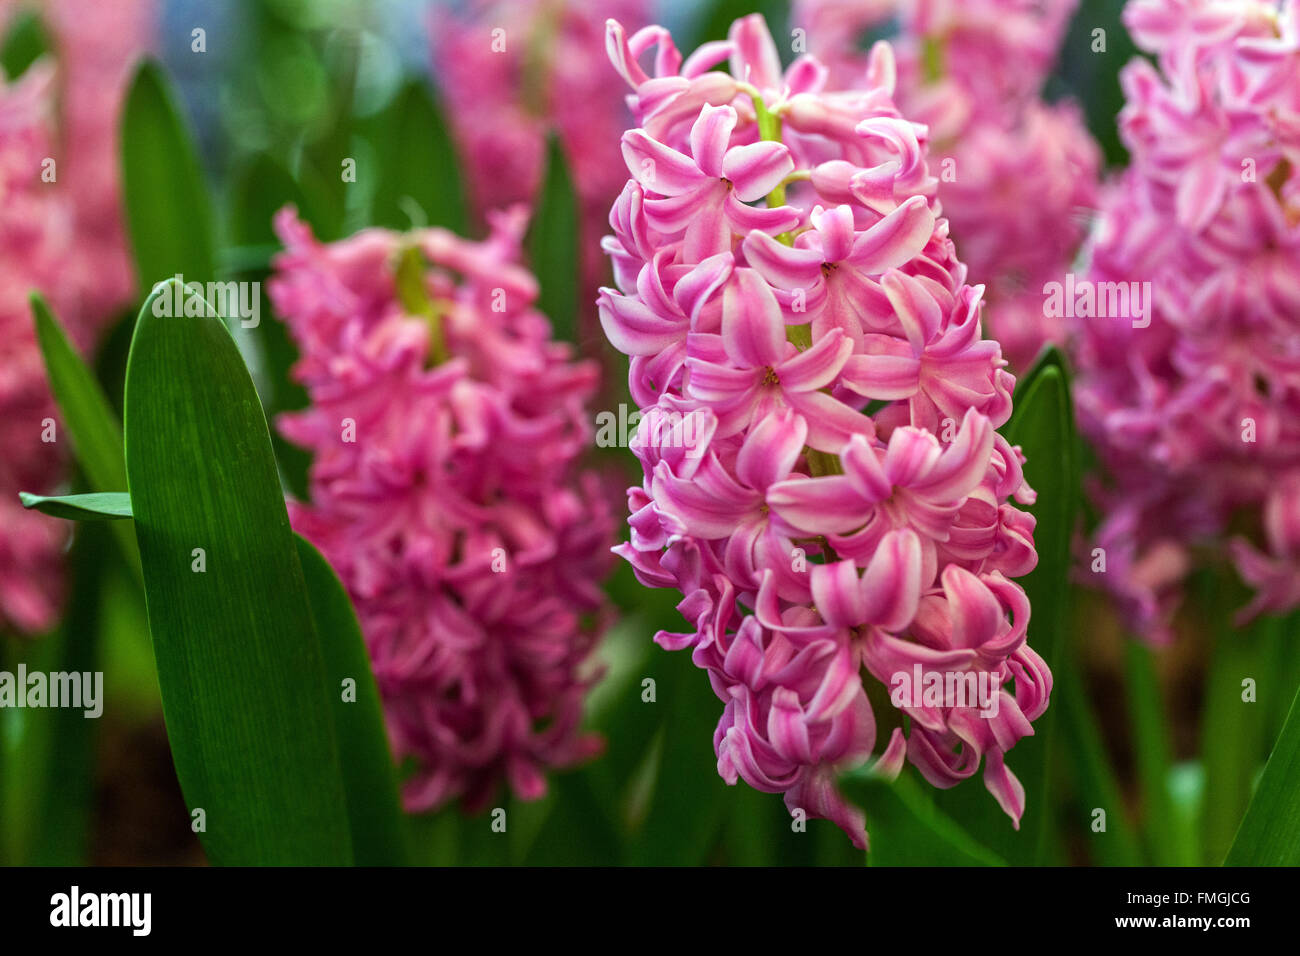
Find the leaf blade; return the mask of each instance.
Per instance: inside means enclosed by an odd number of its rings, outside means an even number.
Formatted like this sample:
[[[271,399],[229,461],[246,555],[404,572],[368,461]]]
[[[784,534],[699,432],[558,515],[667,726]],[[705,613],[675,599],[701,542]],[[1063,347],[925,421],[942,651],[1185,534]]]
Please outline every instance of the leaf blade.
[[[121,127],[122,183],[127,226],[139,288],[145,291],[178,274],[188,282],[206,282],[215,279],[215,215],[194,142],[161,66],[156,61],[146,60],[136,69],[123,109]]]
[[[1274,747],[1255,793],[1225,861],[1225,866],[1300,866],[1300,691],[1298,691],[1283,729]]]
[[[1006,862],[974,838],[958,823],[925,797],[925,793],[908,772],[891,782],[869,772],[858,771],[840,776],[839,782],[846,795],[865,809],[870,843],[867,861],[872,866],[911,866],[932,865],[955,866],[1002,866]]]
[[[425,84],[412,80],[395,96],[391,105],[377,118],[374,133],[377,154],[382,158],[380,175],[371,204],[372,224],[401,230],[411,228],[414,215],[423,215],[427,222],[414,224],[442,226],[460,235],[468,234],[469,219],[456,151],[444,113]]]
[[[547,162],[535,211],[527,239],[531,267],[539,282],[538,309],[549,318],[557,339],[576,344],[579,336],[578,319],[580,292],[580,252],[578,235],[580,227],[578,199],[560,141],[554,135],[548,142]]]
[[[65,427],[70,432],[74,454],[93,493],[126,492],[127,485],[121,426],[99,382],[73,346],[45,301],[38,293],[30,298],[36,336],[52,391]],[[126,526],[114,526],[113,533],[136,580],[141,581],[139,554],[133,530]]]
[[[355,612],[340,580],[321,553],[300,535],[294,535],[327,673],[327,686],[333,689],[332,706],[356,864],[366,866],[405,865],[409,858],[394,765],[388,746],[379,694]],[[355,681],[353,701],[345,701],[341,683],[348,679]]]
[[[339,757],[327,695],[323,655],[313,627],[305,579],[282,498],[267,426],[250,377],[231,336],[219,319],[208,317],[157,317],[151,307],[155,296],[171,292],[170,281],[147,299],[136,326],[127,368],[125,439],[126,463],[166,723],[178,776],[189,807],[205,810],[204,848],[217,864],[347,864],[353,857]]]
[[[44,496],[20,492],[20,500],[25,508],[38,511],[56,517],[80,521],[133,519],[129,493],[121,492],[76,494],[63,496]]]

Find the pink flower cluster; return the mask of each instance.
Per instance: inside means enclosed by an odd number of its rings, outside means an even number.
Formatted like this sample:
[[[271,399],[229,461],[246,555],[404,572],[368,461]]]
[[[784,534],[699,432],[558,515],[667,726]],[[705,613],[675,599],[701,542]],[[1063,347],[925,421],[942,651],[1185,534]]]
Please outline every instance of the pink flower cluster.
[[[20,507],[18,491],[52,490],[58,482],[62,462],[58,443],[42,441],[42,432],[55,413],[34,333],[27,296],[38,285],[58,291],[59,267],[72,230],[70,211],[40,179],[43,161],[50,155],[48,120],[53,73],[44,63],[0,89],[0,255],[0,413],[5,451],[0,468],[0,611],[5,625],[30,634],[50,628],[57,616],[62,592],[61,554],[66,528]]]
[[[861,34],[898,18],[899,103],[909,116],[930,126],[932,163],[939,168],[939,195],[963,260],[989,283],[987,322],[1014,369],[1027,369],[1044,343],[1064,340],[1064,322],[1044,314],[1042,289],[1046,281],[1059,281],[1086,237],[1088,212],[1097,205],[1100,156],[1074,103],[1046,104],[1038,98],[1078,0],[891,0],[863,5],[853,0],[798,0],[793,21],[804,28],[812,51],[827,58],[837,84],[856,84],[866,68],[865,55],[857,50]]]
[[[131,282],[120,220],[115,126],[131,57],[145,44],[149,4],[137,4],[127,13],[114,12],[112,30],[103,30],[106,6],[82,0],[53,0],[39,8],[56,49],[17,78],[0,78],[0,342],[0,441],[6,449],[0,475],[0,626],[31,634],[49,630],[58,617],[62,596],[62,552],[66,529],[20,507],[18,491],[55,492],[65,472],[57,415],[34,334],[28,295],[41,290],[83,351],[92,348],[98,333],[128,299]],[[0,2],[0,31],[22,5]]]
[[[1088,279],[1097,283],[1150,283],[1151,298],[1138,322],[1133,311],[1076,321],[1079,419],[1106,467],[1108,482],[1093,491],[1104,517],[1095,542],[1106,551],[1107,567],[1095,580],[1121,597],[1137,630],[1153,640],[1168,640],[1183,580],[1201,562],[1200,545],[1220,551],[1229,528],[1248,531],[1263,547],[1238,536],[1229,551],[1255,597],[1243,617],[1300,606],[1300,233],[1300,33],[1295,2],[1272,5],[1211,0],[1135,0],[1126,11],[1126,23],[1139,44],[1158,61],[1136,60],[1121,75],[1128,102],[1119,120],[1133,163],[1110,193],[1092,245]]]
[[[268,293],[302,352],[294,373],[312,397],[310,409],[280,418],[281,432],[313,452],[310,505],[291,505],[292,524],[323,551],[346,585],[358,612],[397,757],[415,756],[419,769],[406,784],[405,801],[413,812],[435,808],[459,796],[471,810],[491,799],[503,778],[525,800],[545,791],[544,770],[579,762],[599,750],[600,741],[580,731],[584,695],[596,675],[589,659],[604,620],[600,582],[608,568],[613,522],[595,474],[578,470],[578,459],[593,437],[584,407],[597,385],[594,365],[572,361],[569,346],[549,340],[550,322],[533,308],[538,284],[518,263],[524,211],[494,214],[489,238],[474,243],[437,228],[401,234],[374,228],[330,245],[319,244],[289,208],[275,222],[286,250],[278,257]]]
[[[138,0],[125,4],[88,0],[47,0],[41,6],[56,39],[62,79],[60,95],[65,142],[60,154],[60,174],[76,216],[76,254],[65,263],[64,280],[78,289],[79,309],[100,324],[132,301],[135,289],[121,206],[119,122],[122,104],[135,62],[151,45],[155,16],[155,0]]]
[[[1023,813],[1024,792],[1003,757],[1047,706],[1052,676],[1026,641],[1029,605],[1015,578],[1034,568],[1033,518],[1008,500],[1032,501],[1019,453],[994,431],[1009,419],[1013,381],[996,342],[980,337],[981,288],[969,286],[935,199],[938,184],[926,166],[926,129],[905,119],[894,106],[895,69],[890,47],[876,46],[860,89],[828,90],[826,68],[802,56],[784,74],[763,19],[755,14],[734,23],[726,41],[707,44],[684,60],[661,26],[630,35],[611,20],[607,45],[639,125],[621,138],[630,179],[611,213],[607,248],[619,288],[602,290],[598,310],[608,338],[630,358],[630,391],[644,414],[632,446],[644,469],[644,484],[629,490],[631,539],[617,549],[647,586],[680,588],[691,632],[655,636],[666,649],[689,648],[725,707],[714,737],[720,776],[784,795],[788,806],[839,824],[860,847],[867,841],[862,815],[837,792],[836,775],[877,755],[877,770],[896,774],[906,756],[935,787],[951,787],[984,767],[984,783],[1014,821]],[[981,675],[997,689],[995,716],[969,703],[912,699],[894,694],[916,668],[927,675]],[[892,698],[884,714],[873,713],[868,686]],[[889,741],[877,752],[877,717]]]
[[[560,138],[581,204],[580,245],[583,257],[584,302],[594,299],[596,288],[607,281],[608,267],[598,245],[608,207],[622,186],[616,137],[627,126],[627,112],[617,85],[609,82],[602,54],[604,18],[614,17],[624,21],[645,21],[648,0],[532,0],[526,4],[505,0],[470,0],[462,11],[438,5],[431,24],[434,63],[448,103],[456,107],[448,115],[460,144],[471,197],[478,214],[534,199],[543,170],[547,135],[553,132]],[[586,332],[598,336],[592,313]]]

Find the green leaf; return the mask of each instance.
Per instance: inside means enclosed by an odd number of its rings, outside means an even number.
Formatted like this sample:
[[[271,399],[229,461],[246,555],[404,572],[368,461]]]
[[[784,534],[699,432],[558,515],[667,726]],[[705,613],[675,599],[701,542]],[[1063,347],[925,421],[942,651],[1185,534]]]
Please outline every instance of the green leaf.
[[[381,168],[372,201],[372,224],[402,230],[421,225],[442,226],[460,235],[468,233],[468,216],[455,148],[444,116],[424,82],[412,81],[399,92],[391,104],[375,121],[373,140]]]
[[[995,853],[982,845],[955,821],[940,810],[907,770],[892,783],[867,771],[856,771],[839,777],[839,784],[846,796],[865,809],[869,839],[868,864],[872,866],[998,866],[1006,864]]]
[[[536,208],[527,239],[527,246],[532,269],[540,284],[538,308],[550,319],[556,339],[576,343],[579,335],[578,320],[580,289],[579,207],[575,190],[559,140],[553,136],[548,143],[547,164]]]
[[[124,492],[92,493],[57,496],[43,496],[21,492],[19,496],[24,507],[56,517],[80,521],[131,519],[133,517],[130,496]]]
[[[50,385],[66,429],[70,435],[74,454],[91,489],[96,492],[126,492],[127,486],[121,427],[98,381],[71,343],[46,303],[37,293],[30,298],[36,336],[42,355]],[[139,555],[133,529],[123,525],[112,528],[117,542],[135,578],[141,580]]]
[[[1086,4],[1080,4],[1059,48],[1059,61],[1046,85],[1045,96],[1052,101],[1069,96],[1081,105],[1090,132],[1100,147],[1107,165],[1112,168],[1127,165],[1128,153],[1120,138],[1116,118],[1126,101],[1119,79],[1121,68],[1140,54],[1120,17],[1126,0],[1093,0]],[[1105,49],[1097,49],[1096,42],[1099,37],[1105,41]]]
[[[726,39],[730,25],[736,20],[756,12],[762,14],[774,36],[781,36],[789,13],[789,0],[706,0],[702,3],[693,4],[693,17],[689,29],[680,35],[679,40],[682,44],[682,49],[696,49],[707,41]]]
[[[234,178],[230,191],[228,232],[230,241],[238,246],[273,251],[281,246],[273,225],[274,215],[287,205],[294,205],[300,218],[312,226],[314,235],[324,225],[323,198],[308,192],[281,162],[266,153],[259,153],[243,165]],[[242,265],[250,271],[264,272],[270,268],[269,258],[259,258],[255,262]]]
[[[623,862],[644,865],[696,865],[704,862],[721,839],[729,788],[714,771],[711,733],[724,707],[712,690],[706,675],[692,664],[688,653],[666,652],[652,643],[658,630],[680,631],[685,622],[676,607],[681,595],[673,589],[647,588],[636,580],[629,567],[621,564],[606,588],[623,612],[631,639],[648,650],[630,681],[604,709],[597,727],[605,736],[609,750],[584,772],[593,789],[595,807],[602,808],[623,840]],[[652,685],[654,700],[645,700]]]
[[[51,45],[40,16],[34,11],[23,10],[11,19],[11,23],[0,47],[0,68],[7,79],[12,81],[19,77],[38,59],[50,51]]]
[[[320,552],[302,537],[295,536],[312,610],[313,621],[320,640],[334,718],[356,863],[360,865],[402,865],[408,862],[406,835],[392,757],[389,750],[379,695],[356,615],[340,580]]]
[[[722,835],[723,815],[729,787],[717,774],[711,734],[724,708],[704,675],[683,652],[656,652],[650,670],[656,681],[656,702],[640,703],[640,720],[659,725],[659,746],[652,750],[648,768],[650,788],[636,816],[640,818],[629,844],[632,865],[701,865]]]
[[[1071,550],[1081,495],[1079,441],[1075,425],[1068,369],[1060,352],[1053,348],[1041,357],[1023,395],[1017,389],[1016,408],[1003,433],[1011,444],[1021,447],[1027,459],[1024,467],[1026,479],[1039,497],[1027,510],[1036,517],[1035,544],[1040,559],[1036,568],[1021,581],[1033,610],[1027,639],[1055,674],[1070,663],[1064,651],[1069,626]],[[1053,799],[1048,790],[1052,755],[1065,753],[1057,738],[1057,713],[1050,707],[1035,723],[1034,736],[1020,740],[1013,750],[1017,774],[1026,788],[1027,802],[1021,821],[1022,838],[1014,847],[1001,844],[1009,862],[1020,864],[1043,863],[1048,852],[1048,822]]]
[[[88,691],[96,699],[83,708],[0,709],[0,861],[17,865],[54,866],[85,865],[89,843],[90,819],[95,800],[95,742],[101,721],[86,714],[104,710],[104,683]],[[57,630],[36,640],[0,641],[0,665],[12,673],[22,661],[30,672],[57,672],[89,675],[108,670],[100,660],[98,601],[104,574],[110,568],[104,557],[109,547],[103,527],[87,528],[76,536],[68,559],[71,573],[70,599]]]
[[[1286,722],[1269,759],[1256,791],[1225,861],[1228,866],[1300,866],[1300,693],[1297,693]]]
[[[1268,748],[1281,726],[1270,719],[1269,704],[1279,701],[1289,702],[1296,687],[1283,667],[1272,666],[1275,646],[1286,647],[1290,640],[1278,618],[1263,618],[1247,629],[1240,629],[1232,622],[1237,610],[1248,598],[1245,587],[1225,574],[1211,575],[1195,593],[1205,617],[1218,626],[1208,628],[1215,643],[1206,673],[1201,738],[1206,791],[1213,796],[1202,804],[1200,824],[1203,845],[1202,864],[1219,865],[1227,855],[1251,798],[1251,788],[1268,755]],[[1257,699],[1243,700],[1243,679],[1254,680]]]
[[[241,278],[262,283],[261,322],[250,334],[256,337],[262,359],[261,399],[269,417],[306,407],[309,399],[304,388],[291,377],[291,370],[300,355],[284,324],[275,316],[265,293],[270,256],[281,247],[272,227],[273,215],[286,205],[291,203],[319,236],[326,222],[319,198],[310,196],[279,162],[264,154],[259,154],[236,179],[231,198],[230,237],[244,249],[264,249],[259,258],[242,263]],[[298,499],[307,499],[310,454],[273,431],[272,440],[285,485]]]
[[[59,409],[71,432],[76,457],[92,486],[100,492],[125,491],[127,487],[121,429],[108,401],[93,375],[72,345],[42,298],[34,294],[31,299],[36,335]]]
[[[251,380],[228,329],[216,317],[155,317],[152,307],[156,295],[172,293],[170,281],[147,299],[138,319],[128,363],[125,403],[126,463],[165,717],[178,777],[190,811],[203,810],[207,829],[200,837],[211,862],[218,864],[347,864],[354,857],[323,653],[314,629],[304,574],[280,489],[267,426]]]
[[[1062,730],[1062,740],[1071,758],[1061,762],[1066,773],[1074,780],[1078,803],[1073,809],[1077,816],[1073,832],[1087,834],[1091,857],[1100,864],[1108,866],[1139,866],[1143,862],[1136,834],[1125,813],[1124,798],[1109,759],[1074,655],[1067,655],[1066,665],[1055,675],[1054,706],[1058,706]],[[1097,809],[1105,812],[1105,829],[1101,831],[1091,829]]]
[[[1161,691],[1154,667],[1151,651],[1144,645],[1130,639],[1125,647],[1129,713],[1133,729],[1138,782],[1140,786],[1144,828],[1149,857],[1158,866],[1192,865],[1196,862],[1182,835],[1170,785],[1172,777],[1170,747]]]
[[[142,63],[134,75],[123,111],[121,138],[123,187],[127,225],[140,289],[146,290],[176,275],[183,275],[186,282],[207,282],[216,279],[214,221],[211,201],[194,143],[160,64],[150,60]]]

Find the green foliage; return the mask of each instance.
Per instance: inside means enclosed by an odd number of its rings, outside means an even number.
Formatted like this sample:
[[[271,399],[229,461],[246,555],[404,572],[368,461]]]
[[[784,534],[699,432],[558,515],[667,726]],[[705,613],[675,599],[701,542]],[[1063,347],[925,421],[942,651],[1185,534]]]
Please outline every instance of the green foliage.
[[[165,717],[178,776],[191,812],[202,809],[207,829],[200,835],[210,859],[217,864],[347,863],[355,859],[325,666],[302,568],[280,490],[266,423],[249,375],[226,328],[216,317],[156,317],[149,297],[139,316],[128,365],[126,395],[126,463]]]
[[[551,321],[556,338],[576,344],[579,337],[580,284],[579,213],[578,200],[563,151],[557,138],[552,137],[548,144],[546,169],[527,241],[530,265],[538,279],[540,290],[537,306]]]
[[[32,10],[20,10],[13,16],[3,39],[0,43],[0,66],[5,76],[11,80],[21,76],[36,60],[50,51],[51,47],[49,38],[39,15]]]
[[[161,67],[153,61],[144,61],[135,72],[123,110],[121,133],[122,171],[127,227],[140,289],[149,291],[155,284],[179,274],[188,282],[211,282],[216,275],[215,222],[209,194],[191,136]]]
[[[31,297],[36,335],[52,391],[63,420],[63,426],[70,435],[75,456],[91,489],[96,492],[125,492],[127,487],[121,430],[118,420],[96,378],[73,347],[45,302],[38,294]],[[114,526],[113,531],[123,555],[136,579],[140,579],[139,555],[134,536],[129,526]],[[24,505],[33,507],[24,497]]]
[[[442,226],[464,236],[468,230],[468,213],[454,145],[441,109],[423,83],[413,80],[401,90],[389,106],[372,124],[372,138],[378,169],[378,178],[372,198],[371,224],[402,230],[424,225]]]
[[[1300,692],[1298,692],[1286,722],[1269,759],[1256,791],[1225,861],[1227,866],[1300,866]]]

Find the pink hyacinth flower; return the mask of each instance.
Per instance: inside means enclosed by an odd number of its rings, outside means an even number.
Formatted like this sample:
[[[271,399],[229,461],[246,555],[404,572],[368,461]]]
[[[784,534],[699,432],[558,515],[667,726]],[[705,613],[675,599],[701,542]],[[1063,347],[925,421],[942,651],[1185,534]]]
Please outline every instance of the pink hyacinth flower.
[[[877,46],[860,86],[831,88],[825,66],[804,56],[782,73],[774,44],[760,16],[735,22],[726,39],[683,58],[659,26],[628,35],[616,22],[608,25],[609,58],[633,91],[629,99],[638,126],[621,137],[629,181],[612,208],[604,248],[614,266],[616,287],[602,290],[597,304],[609,341],[629,357],[629,385],[643,416],[632,448],[645,479],[628,492],[630,540],[615,549],[647,586],[678,588],[688,630],[654,636],[666,650],[690,650],[723,706],[713,741],[722,779],[784,794],[788,808],[836,822],[860,848],[867,846],[863,815],[839,794],[836,776],[850,769],[897,775],[906,759],[937,786],[950,786],[984,766],[986,786],[1014,820],[1025,802],[1003,758],[1046,705],[1051,677],[1027,648],[1028,604],[1013,578],[1034,568],[1033,519],[1012,503],[1034,500],[1021,471],[1022,458],[993,430],[1009,418],[1013,381],[997,343],[981,336],[981,289],[969,285],[940,210],[925,127],[903,118],[893,101],[893,56]],[[926,713],[928,721],[879,741],[868,688],[889,679],[870,667],[885,652],[925,659],[932,648],[948,648],[951,667],[979,671],[1005,705],[1001,718],[960,707]]]

